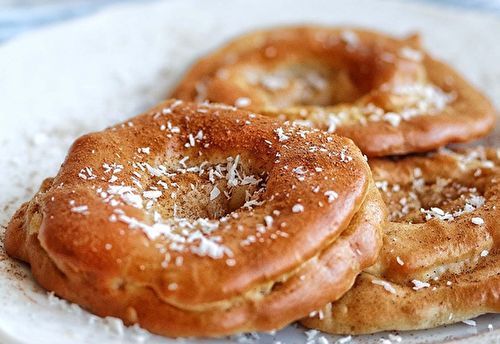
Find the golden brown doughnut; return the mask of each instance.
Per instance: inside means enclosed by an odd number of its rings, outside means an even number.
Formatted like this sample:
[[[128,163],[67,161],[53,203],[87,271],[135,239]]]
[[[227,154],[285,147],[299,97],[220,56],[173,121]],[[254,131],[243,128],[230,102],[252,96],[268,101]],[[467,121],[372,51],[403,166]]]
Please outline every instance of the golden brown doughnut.
[[[351,287],[357,274],[375,261],[381,244],[381,227],[385,214],[383,202],[371,179],[369,168],[361,153],[349,139],[307,128],[277,123],[268,118],[226,106],[187,103],[171,100],[130,121],[104,131],[83,136],[74,143],[57,176],[46,180],[32,200],[22,206],[7,226],[5,247],[9,254],[30,264],[35,279],[45,288],[102,316],[116,316],[130,324],[135,323],[155,333],[170,336],[215,336],[255,330],[266,331],[280,328],[338,298]]]
[[[451,142],[467,142],[487,134],[493,129],[497,116],[493,106],[484,95],[468,83],[447,65],[432,58],[422,49],[418,35],[400,39],[364,30],[344,28],[302,27],[289,27],[251,33],[234,40],[224,47],[195,63],[170,96],[181,99],[201,101],[206,100],[239,106],[273,117],[297,122],[350,137],[367,156],[380,156],[432,150]]]
[[[357,279],[354,287],[338,301],[327,306],[324,310],[324,319],[306,318],[302,322],[307,326],[335,333],[354,334],[393,330],[410,330],[428,328],[465,320],[489,312],[500,312],[500,177],[499,150],[477,148],[463,151],[445,151],[427,156],[408,157],[398,160],[375,159],[370,161],[375,181],[388,207],[390,221],[384,232],[383,247],[377,263],[363,272]]]

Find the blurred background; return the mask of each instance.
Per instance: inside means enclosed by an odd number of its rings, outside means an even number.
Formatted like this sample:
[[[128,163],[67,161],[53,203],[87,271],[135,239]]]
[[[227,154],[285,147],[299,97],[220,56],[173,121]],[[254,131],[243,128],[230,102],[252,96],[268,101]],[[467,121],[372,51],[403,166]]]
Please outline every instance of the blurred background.
[[[0,0],[0,44],[4,43],[16,36],[25,32],[54,23],[88,15],[107,7],[120,3],[144,3],[159,0]],[[390,0],[393,1],[410,1],[424,3],[430,3],[457,9],[465,9],[500,14],[500,0]],[[165,1],[176,1],[174,0],[162,0]],[[203,1],[214,1],[212,0],[200,0]]]

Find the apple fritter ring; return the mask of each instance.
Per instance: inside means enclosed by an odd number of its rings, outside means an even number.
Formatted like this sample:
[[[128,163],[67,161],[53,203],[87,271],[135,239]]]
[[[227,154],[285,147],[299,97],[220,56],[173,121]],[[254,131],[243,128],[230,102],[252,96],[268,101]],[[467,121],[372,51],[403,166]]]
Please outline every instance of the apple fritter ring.
[[[263,331],[278,329],[338,298],[350,288],[359,272],[374,263],[381,245],[381,225],[385,219],[385,206],[373,183],[367,162],[349,139],[307,128],[276,123],[272,119],[228,106],[195,104],[171,100],[127,122],[104,131],[83,136],[74,143],[57,176],[44,182],[38,193],[15,214],[6,231],[6,250],[12,256],[30,263],[35,279],[45,288],[102,316],[117,316],[129,324],[137,323],[152,332],[169,336],[216,336],[256,330]]]
[[[388,208],[389,223],[384,231],[382,250],[376,264],[363,272],[357,279],[353,288],[337,302],[330,304],[323,310],[324,316],[321,320],[317,317],[305,318],[302,322],[307,326],[334,333],[355,334],[392,330],[409,330],[429,328],[465,320],[490,312],[500,312],[500,237],[500,167],[499,152],[494,149],[475,148],[461,151],[444,151],[426,156],[416,156],[393,160],[374,159],[370,161],[375,181]]]
[[[382,34],[358,29],[310,27],[290,27],[257,32],[240,37],[195,63],[172,93],[172,97],[187,100],[221,102],[252,110],[273,117],[297,122],[350,137],[367,156],[395,155],[432,150],[451,142],[467,142],[487,134],[493,129],[497,116],[493,106],[483,94],[472,86],[447,65],[432,58],[422,49],[418,35],[398,39]]]

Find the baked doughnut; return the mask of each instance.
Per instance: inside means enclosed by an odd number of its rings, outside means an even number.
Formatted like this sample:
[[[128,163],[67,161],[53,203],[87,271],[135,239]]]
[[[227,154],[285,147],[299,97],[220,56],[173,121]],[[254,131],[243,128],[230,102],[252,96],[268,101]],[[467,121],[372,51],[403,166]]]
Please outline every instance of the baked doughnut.
[[[398,160],[375,159],[370,161],[375,181],[388,207],[389,223],[384,231],[382,251],[376,264],[362,273],[357,279],[354,287],[337,302],[328,305],[324,310],[324,319],[307,318],[302,321],[307,326],[330,332],[355,334],[391,330],[409,330],[429,328],[465,320],[489,312],[500,312],[500,184],[500,169],[499,150],[477,148],[463,151],[445,151],[427,156],[409,157]]]
[[[255,330],[266,331],[280,328],[338,298],[350,288],[359,272],[375,262],[381,245],[381,224],[385,219],[385,206],[372,180],[368,165],[358,149],[349,139],[307,128],[277,123],[268,118],[223,105],[194,104],[171,100],[130,121],[104,131],[83,136],[74,143],[57,176],[46,180],[32,200],[22,206],[7,226],[5,246],[8,254],[31,264],[34,277],[43,287],[102,316],[113,316],[123,319],[126,324],[136,323],[152,332],[169,336],[215,336]]]
[[[493,129],[497,116],[493,106],[482,93],[473,87],[447,65],[432,58],[422,49],[419,37],[415,35],[404,39],[398,39],[369,31],[354,29],[311,27],[290,27],[252,33],[236,39],[226,46],[195,63],[170,96],[184,100],[209,101],[231,104],[273,117],[294,121],[351,138],[365,154],[371,157],[429,151],[451,142],[467,142],[487,134]]]

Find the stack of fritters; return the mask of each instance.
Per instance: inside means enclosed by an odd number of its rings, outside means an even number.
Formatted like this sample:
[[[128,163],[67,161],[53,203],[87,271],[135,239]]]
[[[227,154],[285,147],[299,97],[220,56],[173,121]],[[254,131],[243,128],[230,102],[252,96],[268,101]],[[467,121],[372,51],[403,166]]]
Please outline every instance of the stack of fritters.
[[[498,222],[500,163],[496,149],[451,150],[440,148],[451,142],[467,142],[490,133],[496,122],[496,113],[489,100],[448,66],[430,57],[421,47],[418,36],[399,39],[363,30],[342,28],[298,27],[257,32],[237,39],[224,48],[198,61],[171,94],[172,98],[140,116],[102,132],[86,135],[76,141],[56,177],[45,181],[37,194],[17,212],[6,230],[7,253],[31,264],[33,274],[42,286],[102,316],[114,316],[166,336],[212,336],[279,329],[300,318],[304,325],[330,332],[348,334],[433,327],[500,310],[500,269],[496,261],[499,250]]]

